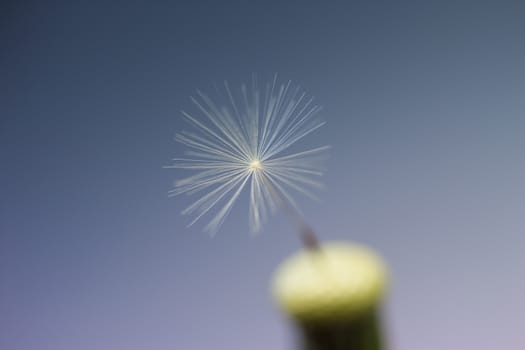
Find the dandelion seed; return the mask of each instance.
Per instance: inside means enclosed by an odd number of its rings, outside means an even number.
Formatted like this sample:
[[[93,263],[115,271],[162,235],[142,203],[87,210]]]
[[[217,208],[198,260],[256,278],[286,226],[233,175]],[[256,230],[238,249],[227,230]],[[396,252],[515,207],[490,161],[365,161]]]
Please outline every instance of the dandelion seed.
[[[223,88],[217,90],[219,97],[227,101],[224,106],[219,106],[207,95],[199,91],[191,100],[198,114],[182,113],[183,117],[196,131],[184,131],[176,135],[175,140],[187,146],[186,158],[177,158],[169,168],[185,169],[196,173],[175,182],[175,187],[169,195],[200,195],[200,197],[183,211],[182,215],[194,215],[189,227],[207,215],[213,215],[204,229],[212,234],[217,232],[245,188],[249,188],[249,222],[251,233],[259,232],[271,213],[284,204],[299,213],[298,205],[291,193],[297,192],[313,199],[318,199],[312,189],[323,188],[319,178],[324,173],[321,164],[328,146],[313,148],[297,152],[290,151],[293,145],[326,124],[316,117],[321,108],[313,103],[313,99],[289,82],[278,86],[276,77],[262,90],[258,87],[257,78],[253,77],[250,88],[243,84],[236,95],[225,81]]]

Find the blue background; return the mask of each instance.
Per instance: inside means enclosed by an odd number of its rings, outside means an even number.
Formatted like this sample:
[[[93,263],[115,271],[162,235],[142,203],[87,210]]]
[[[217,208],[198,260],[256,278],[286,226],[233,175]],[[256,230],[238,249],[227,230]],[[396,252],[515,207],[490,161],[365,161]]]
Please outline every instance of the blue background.
[[[253,71],[270,80],[274,72],[301,85],[323,105],[327,126],[304,141],[309,146],[332,144],[322,205],[303,200],[302,209],[323,240],[342,239],[366,243],[382,253],[391,266],[392,287],[385,309],[386,326],[394,349],[524,349],[525,239],[525,6],[523,1],[434,1],[248,2],[52,1],[18,2],[2,2],[0,10],[0,116],[1,157],[0,234],[0,348],[13,350],[154,349],[291,349],[293,332],[270,298],[269,287],[273,271],[288,254],[300,248],[294,229],[278,214],[258,237],[248,235],[246,201],[238,204],[218,235],[213,239],[201,232],[202,225],[185,229],[186,219],[178,214],[188,201],[166,196],[178,172],[161,168],[184,151],[172,138],[183,126],[179,110],[187,108],[196,89],[209,90],[213,83],[228,79],[233,87],[249,80]]]

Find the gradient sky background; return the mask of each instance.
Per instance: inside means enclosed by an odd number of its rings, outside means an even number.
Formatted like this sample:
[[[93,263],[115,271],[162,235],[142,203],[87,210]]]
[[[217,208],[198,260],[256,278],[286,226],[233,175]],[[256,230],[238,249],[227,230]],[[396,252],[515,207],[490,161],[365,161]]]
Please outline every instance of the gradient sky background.
[[[323,106],[327,127],[303,141],[306,146],[332,144],[322,205],[305,201],[302,208],[322,239],[348,239],[368,244],[382,253],[391,266],[393,284],[384,313],[393,349],[466,350],[525,349],[525,62],[525,2],[517,1],[444,1],[238,2],[66,1],[2,2],[0,10],[0,134],[1,138],[0,255],[0,350],[169,349],[192,350],[222,349],[291,350],[292,331],[271,300],[269,289],[272,272],[287,255],[301,247],[292,228],[282,215],[274,218],[261,235],[253,239],[247,232],[246,202],[239,203],[217,237],[212,239],[201,231],[202,225],[185,229],[186,219],[178,214],[188,201],[166,197],[177,171],[161,169],[184,150],[172,138],[183,126],[179,111],[190,106],[188,98],[198,88],[208,92],[213,83],[228,79],[234,86],[249,80],[253,71],[266,80],[276,73],[299,84]]]

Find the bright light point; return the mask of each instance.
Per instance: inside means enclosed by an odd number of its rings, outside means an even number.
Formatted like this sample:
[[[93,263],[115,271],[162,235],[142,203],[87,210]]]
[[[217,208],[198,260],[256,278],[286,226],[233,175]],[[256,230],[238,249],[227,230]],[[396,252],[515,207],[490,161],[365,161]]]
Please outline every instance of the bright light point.
[[[254,160],[250,163],[249,168],[251,171],[255,171],[261,169],[262,167],[262,163],[258,160]]]

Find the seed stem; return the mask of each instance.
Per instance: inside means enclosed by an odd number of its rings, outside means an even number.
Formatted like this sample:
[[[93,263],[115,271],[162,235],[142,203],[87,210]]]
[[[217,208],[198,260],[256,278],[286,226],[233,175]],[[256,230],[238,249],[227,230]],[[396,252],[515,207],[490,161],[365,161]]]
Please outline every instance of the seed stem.
[[[320,250],[320,245],[314,230],[304,219],[298,212],[274,187],[262,170],[260,174],[262,180],[265,184],[269,190],[271,194],[277,201],[283,209],[286,215],[293,223],[298,229],[300,238],[303,245],[305,249],[312,250]]]

